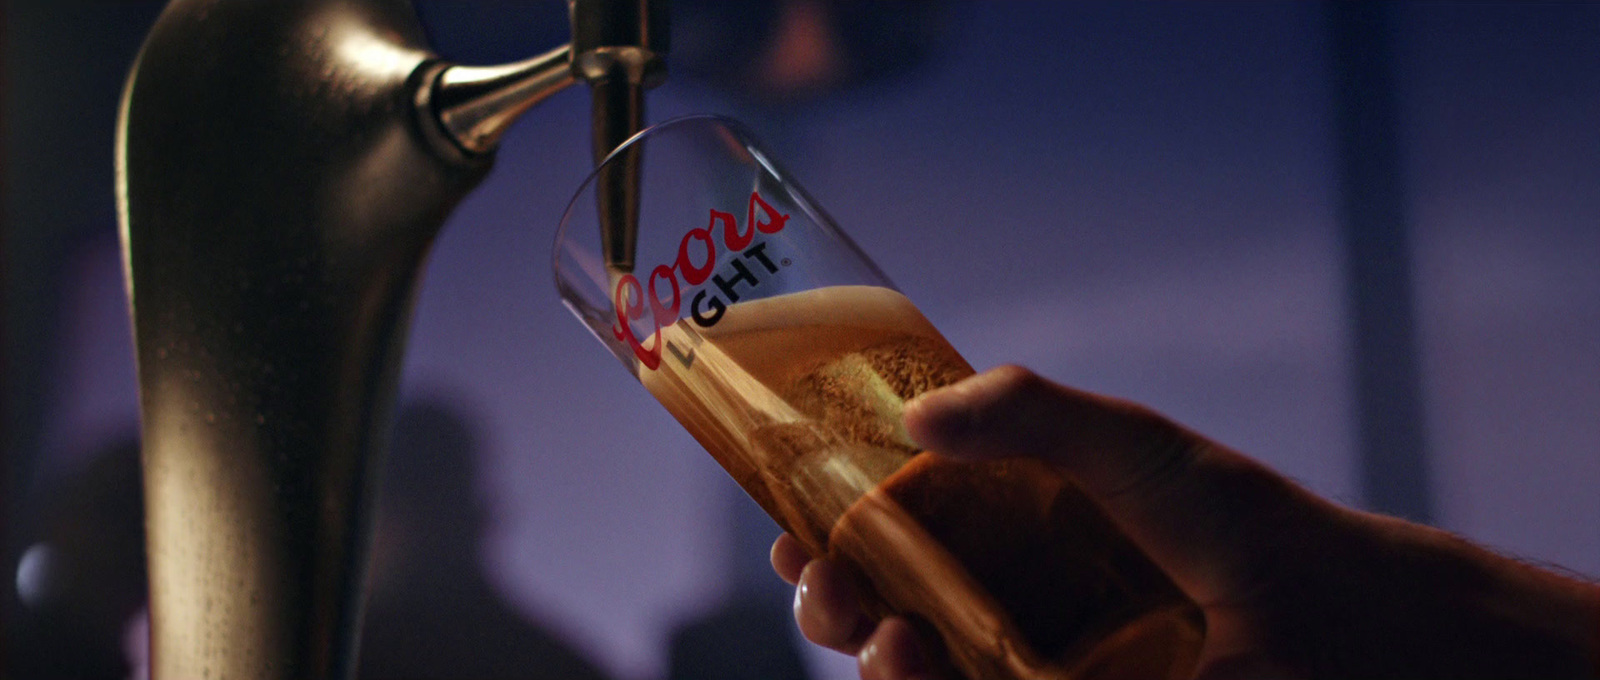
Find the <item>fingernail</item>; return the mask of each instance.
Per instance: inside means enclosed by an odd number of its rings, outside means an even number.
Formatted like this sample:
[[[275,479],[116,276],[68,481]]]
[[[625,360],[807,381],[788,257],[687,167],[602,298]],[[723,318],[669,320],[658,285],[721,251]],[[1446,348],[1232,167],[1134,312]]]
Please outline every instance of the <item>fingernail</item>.
[[[915,632],[906,620],[895,617],[884,620],[858,655],[858,666],[864,678],[886,677],[901,680],[911,680],[934,677],[933,669]]]
[[[878,680],[880,663],[878,659],[880,654],[878,644],[874,641],[870,641],[862,647],[856,658],[858,669],[858,673],[863,680]]]
[[[836,567],[825,559],[810,562],[804,569],[795,593],[794,610],[797,623],[803,635],[813,643],[832,648],[840,648],[851,644],[860,626],[862,617],[854,593]]]

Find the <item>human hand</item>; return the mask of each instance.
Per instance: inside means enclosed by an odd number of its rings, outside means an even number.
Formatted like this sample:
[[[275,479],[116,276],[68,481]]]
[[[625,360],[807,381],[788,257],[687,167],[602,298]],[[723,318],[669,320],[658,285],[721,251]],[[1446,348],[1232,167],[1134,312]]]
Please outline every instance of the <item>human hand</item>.
[[[1205,612],[1207,636],[1194,677],[1203,680],[1259,678],[1600,678],[1600,586],[1496,554],[1440,530],[1339,506],[1316,496],[1255,461],[1194,433],[1141,406],[1060,386],[1018,367],[1002,367],[921,396],[905,406],[906,428],[922,446],[954,458],[976,460],[1021,456],[1045,459],[1077,482],[1111,518]],[[935,657],[938,643],[901,616],[872,622],[860,610],[844,565],[825,559],[812,560],[787,533],[773,545],[772,564],[780,576],[797,586],[795,612],[802,634],[815,643],[857,656],[864,680],[927,678],[947,673]]]

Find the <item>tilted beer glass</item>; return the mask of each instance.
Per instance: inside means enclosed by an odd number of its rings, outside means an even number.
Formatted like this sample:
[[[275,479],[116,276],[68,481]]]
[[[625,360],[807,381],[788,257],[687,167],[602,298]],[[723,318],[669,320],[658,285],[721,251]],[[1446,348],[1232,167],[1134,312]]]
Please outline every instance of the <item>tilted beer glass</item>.
[[[875,616],[906,614],[937,630],[951,663],[970,678],[1180,678],[1191,672],[1205,631],[1201,613],[1069,480],[1039,461],[956,462],[916,446],[902,426],[902,405],[918,393],[966,378],[974,370],[812,200],[732,121],[708,115],[672,120],[644,131],[615,152],[574,197],[562,221],[554,252],[557,286],[566,304],[767,513],[813,555],[837,558],[859,578],[864,609]],[[622,166],[641,174],[636,207],[597,203],[595,183]],[[613,235],[634,230],[638,241]]]

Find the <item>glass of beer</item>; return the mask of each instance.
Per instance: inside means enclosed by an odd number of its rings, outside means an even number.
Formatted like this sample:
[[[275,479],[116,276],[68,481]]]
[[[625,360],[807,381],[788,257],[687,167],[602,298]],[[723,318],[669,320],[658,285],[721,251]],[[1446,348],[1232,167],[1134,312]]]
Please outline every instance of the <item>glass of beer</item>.
[[[1201,611],[1065,477],[1039,461],[958,462],[918,447],[902,425],[902,405],[921,392],[958,381],[974,372],[960,354],[739,124],[716,116],[694,116],[661,123],[633,137],[607,159],[573,199],[562,219],[553,257],[558,289],[566,305],[781,527],[797,538],[813,556],[839,560],[858,580],[862,608],[873,616],[906,615],[939,638],[949,663],[970,678],[1183,678],[1192,671],[1205,632]],[[602,191],[636,179],[637,192]]]

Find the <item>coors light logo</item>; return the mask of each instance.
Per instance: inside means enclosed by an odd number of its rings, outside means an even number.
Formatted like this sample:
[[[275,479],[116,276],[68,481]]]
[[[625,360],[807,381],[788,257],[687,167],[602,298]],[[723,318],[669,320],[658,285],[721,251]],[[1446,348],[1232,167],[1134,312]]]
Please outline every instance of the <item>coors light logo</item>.
[[[784,228],[790,215],[779,213],[756,192],[751,192],[742,232],[733,214],[711,209],[707,226],[691,229],[683,235],[674,262],[656,266],[643,284],[631,273],[618,278],[613,294],[613,305],[618,319],[612,331],[616,339],[627,342],[636,358],[648,369],[655,370],[660,366],[663,342],[660,332],[663,327],[676,322],[681,309],[683,286],[698,286],[709,280],[715,285],[697,291],[690,301],[690,315],[700,327],[710,327],[720,320],[728,305],[739,301],[738,284],[756,287],[762,281],[757,272],[776,273],[779,266],[765,254],[765,243],[755,242],[756,233],[775,234]],[[649,315],[654,341],[648,348],[634,331],[631,322]],[[715,273],[720,257],[729,257],[727,271]],[[719,229],[721,233],[720,245],[714,234]]]

